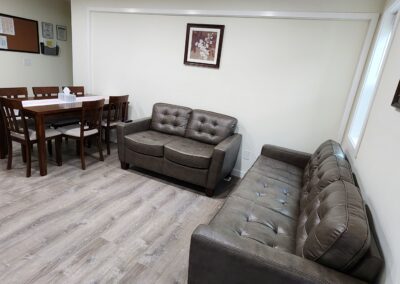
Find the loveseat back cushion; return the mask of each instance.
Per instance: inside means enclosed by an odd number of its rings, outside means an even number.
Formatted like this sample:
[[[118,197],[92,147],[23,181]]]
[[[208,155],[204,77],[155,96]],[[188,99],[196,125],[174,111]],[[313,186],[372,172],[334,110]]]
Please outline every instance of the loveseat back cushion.
[[[362,197],[357,187],[346,181],[340,180],[331,184],[316,196],[316,198],[304,209],[299,218],[298,222],[296,242],[296,254],[303,257],[343,272],[350,270],[368,250],[370,243],[370,234],[369,227]]]
[[[192,111],[191,109],[186,107],[174,105],[163,103],[156,103],[153,107],[151,125],[151,129],[161,132],[180,136],[184,136],[190,115]]]
[[[193,110],[186,132],[185,136],[192,139],[210,144],[216,145],[225,139],[233,134],[237,124],[237,119],[226,115],[221,114],[208,111],[200,110]]]

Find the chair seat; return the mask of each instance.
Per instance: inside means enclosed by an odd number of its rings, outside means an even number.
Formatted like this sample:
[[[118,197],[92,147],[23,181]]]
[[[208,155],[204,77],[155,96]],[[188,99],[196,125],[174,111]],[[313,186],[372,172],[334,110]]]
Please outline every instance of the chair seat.
[[[62,134],[68,136],[80,138],[80,132],[81,128],[80,125],[69,125],[71,126],[67,126],[59,128],[58,129]],[[99,130],[95,129],[90,129],[92,130],[84,131],[84,137],[86,137],[97,134]],[[87,125],[86,127],[85,125],[85,129],[88,129]]]
[[[181,137],[165,145],[165,152],[164,154],[166,159],[184,166],[195,168],[203,169],[207,169],[209,167],[214,149],[214,145],[207,144],[186,138],[180,138]]]
[[[57,137],[57,136],[61,135],[61,132],[54,129],[46,129],[45,131],[45,135],[46,139],[49,138]],[[31,129],[28,129],[30,142],[31,141],[36,141],[37,139],[36,131]],[[25,140],[25,136],[22,134],[14,132],[11,132],[11,136],[18,139]]]
[[[129,149],[142,154],[158,157],[164,157],[164,145],[178,138],[175,136],[166,134],[155,131],[149,130],[150,131],[145,131],[132,134],[125,136],[125,143]]]
[[[112,121],[114,122],[110,122],[110,127],[116,127],[116,125],[120,122],[118,121]],[[102,122],[102,126],[105,127],[107,127],[107,120],[103,120]]]

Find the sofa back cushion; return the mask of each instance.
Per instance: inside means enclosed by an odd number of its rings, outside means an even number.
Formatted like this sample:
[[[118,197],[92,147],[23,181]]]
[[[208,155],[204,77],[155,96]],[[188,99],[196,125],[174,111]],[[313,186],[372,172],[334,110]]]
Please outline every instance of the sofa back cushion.
[[[187,129],[185,136],[192,139],[210,144],[216,145],[229,136],[233,134],[237,124],[237,119],[229,116],[217,113],[201,110],[193,110]]]
[[[185,134],[188,122],[192,109],[186,107],[168,104],[162,103],[156,103],[153,107],[151,126],[151,129],[161,132],[180,136],[184,136]]]
[[[314,261],[337,270],[345,272],[352,268],[368,249],[370,244],[370,232],[362,196],[356,186],[346,181],[340,180],[331,184],[316,196],[307,206],[302,212],[299,218],[297,230],[296,245],[296,254],[300,256]]]

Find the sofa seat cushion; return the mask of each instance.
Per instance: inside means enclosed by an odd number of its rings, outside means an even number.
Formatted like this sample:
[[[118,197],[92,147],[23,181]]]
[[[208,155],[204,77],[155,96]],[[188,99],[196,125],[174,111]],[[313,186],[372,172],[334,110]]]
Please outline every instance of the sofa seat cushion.
[[[209,167],[214,149],[214,145],[207,144],[186,138],[177,137],[174,141],[170,142],[165,145],[165,158],[173,162],[189,167],[203,169],[208,169]]]
[[[236,196],[253,202],[260,206],[274,211],[297,221],[299,214],[299,203],[301,188],[268,177],[255,171],[250,170],[246,175],[240,184],[231,194],[231,196]]]
[[[136,152],[147,155],[158,157],[164,157],[164,145],[179,137],[162,133],[155,131],[149,130],[147,131],[139,132],[125,136],[125,143],[129,149]]]
[[[296,226],[297,222],[292,219],[277,212],[258,205],[254,202],[249,200],[234,196],[230,196],[225,203],[223,207],[210,223],[210,225],[233,233],[250,242],[255,242],[290,253],[295,253]]]
[[[302,169],[286,163],[273,159],[266,157],[261,155],[256,161],[251,169],[251,171],[260,173],[265,176],[287,184],[296,187],[301,187],[302,183],[302,177],[303,173]]]

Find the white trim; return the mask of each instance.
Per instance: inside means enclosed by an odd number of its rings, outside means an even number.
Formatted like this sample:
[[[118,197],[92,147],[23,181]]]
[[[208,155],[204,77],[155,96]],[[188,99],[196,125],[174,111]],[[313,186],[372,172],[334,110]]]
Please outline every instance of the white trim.
[[[236,177],[243,178],[245,174],[245,171],[241,170],[235,168],[234,170],[233,168],[231,175]]]
[[[88,42],[87,47],[87,54],[89,62],[88,71],[88,80],[89,92],[93,92],[93,85],[92,52],[91,36],[92,38],[91,14],[96,12],[117,13],[137,14],[146,15],[163,15],[186,16],[221,17],[256,18],[287,19],[318,20],[343,20],[368,21],[368,30],[366,35],[353,79],[350,91],[347,100],[344,113],[341,122],[338,135],[338,140],[342,141],[344,136],[348,121],[351,115],[351,111],[367,58],[379,17],[379,13],[340,13],[318,12],[297,12],[275,11],[240,11],[218,10],[187,10],[165,9],[149,9],[127,8],[95,7],[89,7],[87,10],[87,23],[88,31],[87,38]]]
[[[346,143],[349,148],[349,154],[356,159],[363,139],[368,122],[373,103],[375,99],[376,95],[381,79],[384,68],[386,64],[387,58],[390,51],[394,35],[396,31],[398,24],[400,16],[398,12],[400,9],[400,0],[397,0],[391,7],[387,9],[382,18],[376,38],[378,39],[383,32],[387,29],[389,24],[392,26],[391,34],[388,37],[381,65],[377,75],[377,82],[372,92],[372,98],[368,106],[367,115],[362,127],[358,143],[355,147],[349,137],[349,133],[353,117],[349,117],[349,127],[345,137]],[[366,75],[370,71],[372,60],[370,59],[366,71]],[[376,44],[375,42],[372,52],[371,58],[373,58],[375,52]],[[360,93],[361,95],[365,86],[365,82],[362,83]],[[397,7],[397,10],[394,10],[394,7]],[[393,21],[393,16],[395,17],[394,22]],[[397,15],[393,14],[397,13]]]

